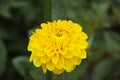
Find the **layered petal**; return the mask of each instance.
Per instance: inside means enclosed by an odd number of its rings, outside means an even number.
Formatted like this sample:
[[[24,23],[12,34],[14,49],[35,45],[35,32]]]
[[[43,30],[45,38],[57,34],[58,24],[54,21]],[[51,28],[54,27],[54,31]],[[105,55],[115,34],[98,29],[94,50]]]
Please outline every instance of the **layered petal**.
[[[75,23],[70,20],[59,20],[55,21],[46,23],[43,23],[39,26],[41,26],[41,29],[36,29],[30,37],[29,40],[30,38],[28,45],[28,51],[31,51],[30,62],[33,61],[34,65],[37,67],[38,67],[42,66],[44,74],[47,70],[51,71],[56,74],[60,74],[65,71],[68,72],[70,72],[74,70],[77,65],[80,65],[81,61],[87,57],[86,50],[88,46],[87,38],[88,38],[87,34],[86,33],[82,31],[82,27],[77,23]]]

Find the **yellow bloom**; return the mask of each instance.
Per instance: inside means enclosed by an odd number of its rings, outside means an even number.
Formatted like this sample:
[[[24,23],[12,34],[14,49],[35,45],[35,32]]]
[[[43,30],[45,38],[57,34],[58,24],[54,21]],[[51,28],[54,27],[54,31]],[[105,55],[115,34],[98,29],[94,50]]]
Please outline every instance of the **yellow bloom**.
[[[86,57],[86,51],[85,49],[87,48],[88,44],[86,40],[89,37],[82,31],[82,27],[79,24],[75,23],[74,23],[70,20],[58,20],[53,22],[43,23],[41,25],[42,29],[36,29],[35,33],[30,37],[30,40],[28,46],[28,50],[32,52],[30,57],[30,61],[34,61],[33,62],[36,67],[38,67],[42,66],[44,74],[47,70],[51,71],[56,74],[60,74],[65,71],[67,72],[71,72],[75,67],[81,63],[82,59],[85,59]]]

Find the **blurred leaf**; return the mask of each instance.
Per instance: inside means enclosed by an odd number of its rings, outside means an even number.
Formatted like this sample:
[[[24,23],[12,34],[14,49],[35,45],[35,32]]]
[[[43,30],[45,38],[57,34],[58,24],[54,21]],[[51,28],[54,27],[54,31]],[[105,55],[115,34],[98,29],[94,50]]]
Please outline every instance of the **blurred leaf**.
[[[23,76],[24,76],[25,80],[27,77],[27,80],[45,80],[45,76],[42,71],[41,68],[36,68],[33,66],[34,65],[29,62],[29,58],[24,56],[20,56],[18,57],[17,57],[13,59],[13,63],[18,72]]]
[[[100,60],[102,56],[105,51],[105,47],[102,47],[106,45],[102,43],[105,43],[102,41],[95,41],[94,39],[93,43],[94,42],[91,47],[91,50],[89,51],[91,56],[91,58],[90,56],[91,61],[96,61]]]
[[[91,39],[95,37],[95,27],[88,21],[83,17],[78,18],[80,17],[76,18],[74,21],[77,23],[79,23],[79,26],[80,24],[84,32],[88,35],[88,40],[89,38],[88,42],[90,39],[93,40]],[[89,41],[89,43],[90,43],[90,42]]]
[[[34,67],[31,71],[30,69],[30,75],[32,76],[33,80],[45,80],[46,79],[46,75],[42,72],[42,68],[36,69],[38,68],[35,69]]]
[[[1,25],[0,27],[0,38],[3,39],[10,37],[9,33],[4,29],[1,28]]]
[[[52,20],[61,19],[65,19],[66,17],[66,12],[65,7],[66,3],[65,5],[64,0],[59,1],[61,0],[52,0]],[[58,15],[59,15],[59,16],[58,17]]]
[[[88,49],[87,50],[89,51],[93,43],[93,41],[95,37],[95,35],[93,34],[89,37],[88,41],[89,45],[88,44]]]
[[[43,1],[39,0],[33,1],[29,1],[29,0],[24,4],[26,4],[25,7],[21,8],[20,13],[21,17],[22,15],[24,19],[26,24],[28,25],[34,22],[38,22],[38,25],[41,20],[42,22],[43,16]]]
[[[52,16],[53,21],[55,19],[71,19],[75,21],[78,20],[80,24],[82,24],[84,25],[82,26],[87,25],[90,27],[86,27],[88,29],[85,30],[88,31],[86,32],[91,31],[91,29],[98,28],[109,27],[110,25],[110,21],[108,15],[108,9],[110,5],[110,2],[108,1],[103,2],[105,3],[99,3],[99,4],[95,2],[89,1],[91,2],[90,5],[87,5],[87,1],[77,0],[69,1],[71,0],[59,1],[53,0]],[[83,28],[84,30],[85,26],[84,28]],[[62,12],[64,13],[61,13]]]
[[[12,0],[8,1],[10,0],[5,0],[1,2],[3,4],[0,4],[0,15],[1,15],[7,18],[12,18],[11,9],[12,9],[15,8],[13,9],[17,8],[21,8],[27,6],[27,3],[24,1]]]
[[[120,76],[119,78],[120,74],[120,56],[116,58],[115,57],[114,61],[111,72],[109,74],[106,78],[108,77],[108,80],[114,80],[112,79],[120,80]]]
[[[25,69],[29,67],[30,65],[28,62],[28,58],[26,57],[21,56],[23,57],[18,57],[13,59],[13,63],[16,68],[21,75],[24,76],[25,76]]]
[[[33,19],[34,21],[37,15],[37,11],[36,8],[35,8],[31,5],[30,5],[26,7],[21,10],[21,13],[24,17],[27,24],[33,21]]]
[[[27,6],[27,4],[26,0],[11,0],[10,3],[11,6],[15,8],[21,8]]]
[[[108,10],[110,3],[111,2],[98,3],[100,4],[93,2],[92,7],[92,16],[94,17],[89,16],[91,17],[88,16],[90,20],[91,18],[96,24],[98,28],[107,27],[111,26],[110,25],[110,23],[108,15]],[[89,12],[88,13],[89,15]]]
[[[120,36],[117,34],[113,32],[105,32],[104,35],[106,43],[106,47],[108,51],[114,54],[113,52],[117,52],[120,51]]]
[[[112,67],[113,61],[113,59],[109,58],[111,59],[106,59],[100,62],[95,68],[92,75],[92,80],[103,80],[104,77],[108,75]]]
[[[6,52],[7,54],[6,49],[2,41],[0,39],[0,77],[4,71],[6,67],[6,62],[7,56]]]
[[[10,12],[10,6],[6,4],[5,5],[1,4],[3,5],[0,5],[0,15],[6,18],[11,18],[12,16]]]
[[[105,45],[105,41],[103,40],[104,38],[103,37],[103,33],[102,35],[100,31],[99,33],[97,32],[94,33],[94,39],[93,42],[91,46],[91,49],[87,52],[91,53],[87,55],[90,55],[90,60],[94,62],[101,60],[101,59],[106,51]],[[89,39],[90,39],[93,35],[91,35]],[[88,46],[88,48],[89,48],[89,47]]]

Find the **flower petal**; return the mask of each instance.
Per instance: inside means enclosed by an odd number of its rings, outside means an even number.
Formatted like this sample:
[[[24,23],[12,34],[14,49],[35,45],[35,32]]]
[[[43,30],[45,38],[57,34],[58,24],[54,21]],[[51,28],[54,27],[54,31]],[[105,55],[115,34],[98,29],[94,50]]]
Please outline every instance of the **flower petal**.
[[[63,56],[66,58],[72,58],[74,56],[74,52],[73,51],[69,51]]]
[[[44,51],[42,50],[35,50],[34,52],[35,56],[41,57],[46,55]]]
[[[41,62],[39,57],[34,57],[34,58],[33,62],[36,67],[40,67],[41,66]]]
[[[86,57],[86,51],[83,49],[81,49],[80,58],[85,59]]]
[[[34,57],[32,53],[29,60],[30,62],[34,60]]]
[[[46,63],[51,59],[47,56],[42,56],[44,57],[40,57],[42,58],[40,59],[42,63]]]
[[[81,32],[81,39],[87,39],[89,37],[85,34],[87,33]]]
[[[56,53],[54,50],[52,50],[48,49],[47,51],[46,49],[47,56],[51,57],[52,56]]]
[[[52,63],[55,64],[59,61],[59,54],[54,54],[52,57]]]
[[[53,71],[55,68],[55,66],[51,61],[47,63],[46,66],[48,70]]]
[[[64,59],[62,55],[59,55],[59,60],[57,64],[56,63],[56,68],[59,69],[63,69],[64,67]]]
[[[60,73],[64,72],[64,69],[57,69],[57,68],[53,70],[53,73],[58,74],[62,74]]]
[[[88,45],[87,41],[81,41],[80,43],[80,47],[81,49],[85,49],[89,46]]]
[[[46,64],[42,64],[42,68],[44,73],[46,73],[47,69]]]
[[[73,64],[70,59],[65,59],[64,68],[66,71],[71,71],[72,70],[74,65]]]
[[[79,65],[81,63],[82,59],[78,57],[75,57],[75,56],[71,59],[72,63],[76,64],[74,65]]]

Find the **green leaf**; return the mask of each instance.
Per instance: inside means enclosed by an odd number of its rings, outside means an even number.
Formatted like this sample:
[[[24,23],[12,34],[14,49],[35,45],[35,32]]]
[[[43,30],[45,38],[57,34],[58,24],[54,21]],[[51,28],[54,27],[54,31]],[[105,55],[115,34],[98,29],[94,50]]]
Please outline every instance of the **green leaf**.
[[[90,50],[93,43],[94,37],[95,39],[95,34],[93,34],[89,37],[88,41],[89,45],[88,46],[88,50],[87,48],[88,52]]]
[[[114,61],[111,72],[109,74],[106,78],[108,78],[108,80],[111,80],[116,79],[120,80],[120,76],[119,78],[120,74],[120,56],[116,58],[115,57]]]
[[[21,75],[24,76],[25,76],[25,69],[31,65],[28,63],[28,58],[26,57],[18,57],[13,59],[13,64]]]
[[[101,59],[103,54],[105,50],[105,47],[102,47],[106,45],[102,43],[105,43],[102,41],[95,41],[94,39],[93,43],[94,42],[91,47],[91,50],[89,52],[90,54],[88,55],[92,56],[90,58],[91,61],[97,61]]]
[[[7,18],[12,18],[12,16],[9,10],[10,10],[10,6],[6,4],[4,5],[0,5],[0,15]]]
[[[7,53],[6,49],[2,41],[0,39],[0,60],[1,58],[0,63],[0,77],[4,71],[6,67],[6,62],[7,56],[6,52]]]
[[[104,35],[106,43],[106,48],[110,53],[111,51],[111,53],[120,51],[120,39],[119,35],[113,32],[105,32]]]
[[[109,58],[111,59],[106,59],[100,62],[95,68],[92,75],[92,80],[103,80],[104,77],[108,75],[112,67],[113,59]]]
[[[41,68],[36,68],[33,66],[34,65],[29,62],[29,58],[24,56],[20,56],[13,59],[13,64],[18,72],[26,79],[27,77],[27,80],[45,80],[45,76],[42,71]]]
[[[108,9],[110,5],[110,2],[98,3],[100,4],[93,2],[92,7],[93,11],[91,10],[92,11],[92,15],[93,17],[92,18],[93,20],[96,24],[98,28],[109,27],[110,25],[110,23],[108,15]],[[89,19],[91,20],[91,16]],[[89,15],[89,11],[88,14]],[[89,17],[90,16],[88,16],[88,17]]]

